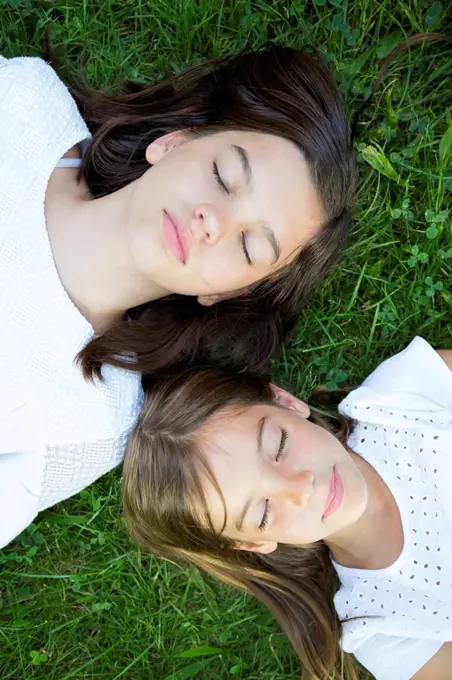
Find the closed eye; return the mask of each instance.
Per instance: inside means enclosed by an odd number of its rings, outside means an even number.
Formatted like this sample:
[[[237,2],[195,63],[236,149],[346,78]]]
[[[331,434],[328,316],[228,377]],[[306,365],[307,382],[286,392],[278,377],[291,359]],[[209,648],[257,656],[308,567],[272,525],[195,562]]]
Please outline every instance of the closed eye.
[[[214,160],[212,168],[214,176],[218,184],[223,192],[229,195],[230,193],[229,189],[223,181],[219,173],[217,164]]]
[[[244,231],[241,234],[241,247],[247,261],[248,265],[252,265],[252,261],[249,254],[249,250],[248,252]]]
[[[268,522],[269,512],[269,499],[266,499],[265,504],[265,508],[263,516],[260,524],[259,525],[259,530],[264,531],[266,527]]]
[[[287,430],[283,427],[281,430],[281,437],[279,446],[275,461],[278,462],[284,452],[285,446],[287,442],[288,434]]]

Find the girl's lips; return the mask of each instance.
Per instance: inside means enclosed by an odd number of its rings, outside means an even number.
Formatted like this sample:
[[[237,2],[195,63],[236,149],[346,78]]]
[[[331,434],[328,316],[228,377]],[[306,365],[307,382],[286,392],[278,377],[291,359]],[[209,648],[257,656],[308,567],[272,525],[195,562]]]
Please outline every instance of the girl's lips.
[[[183,264],[186,263],[188,253],[183,238],[182,230],[174,218],[165,209],[163,212],[163,228],[165,239],[170,250],[177,260]]]
[[[330,484],[330,488],[325,507],[325,510],[321,520],[323,520],[332,514],[341,506],[344,495],[344,486],[342,480],[337,471],[334,465]]]

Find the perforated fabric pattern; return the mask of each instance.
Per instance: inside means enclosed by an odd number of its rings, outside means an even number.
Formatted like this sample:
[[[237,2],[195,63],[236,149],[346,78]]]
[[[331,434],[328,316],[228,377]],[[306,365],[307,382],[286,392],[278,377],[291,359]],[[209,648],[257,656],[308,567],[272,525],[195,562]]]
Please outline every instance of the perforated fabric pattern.
[[[418,670],[443,642],[452,640],[452,502],[450,491],[452,476],[452,374],[443,361],[423,339],[417,337],[405,351],[385,362],[357,389],[342,402],[340,410],[356,420],[356,425],[348,444],[375,468],[393,493],[401,515],[404,533],[404,548],[396,562],[386,569],[376,570],[349,569],[335,564],[342,585],[335,598],[335,605],[340,617],[344,621],[342,646],[347,651],[355,653],[377,678],[409,678],[408,669]],[[385,638],[387,646],[398,650],[393,663],[385,657],[385,665],[381,661]],[[384,674],[381,667],[390,664]]]

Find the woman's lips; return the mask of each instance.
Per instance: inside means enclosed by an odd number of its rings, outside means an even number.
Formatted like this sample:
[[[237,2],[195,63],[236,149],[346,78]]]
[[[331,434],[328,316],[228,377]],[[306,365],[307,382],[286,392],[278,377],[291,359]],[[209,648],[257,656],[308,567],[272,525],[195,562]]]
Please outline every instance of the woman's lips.
[[[174,217],[164,209],[163,214],[163,228],[165,239],[170,250],[177,260],[183,264],[187,263],[188,251],[187,245],[184,239],[184,235],[182,225],[178,224]]]
[[[329,493],[327,499],[324,513],[321,520],[323,520],[332,514],[341,506],[344,495],[344,486],[342,480],[337,471],[334,465],[332,475],[331,477]]]

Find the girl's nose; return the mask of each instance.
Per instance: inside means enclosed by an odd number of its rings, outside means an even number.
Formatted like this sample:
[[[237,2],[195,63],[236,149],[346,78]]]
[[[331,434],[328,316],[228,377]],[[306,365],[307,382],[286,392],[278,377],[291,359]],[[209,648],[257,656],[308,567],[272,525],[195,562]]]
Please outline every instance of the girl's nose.
[[[285,495],[288,500],[299,507],[306,507],[312,497],[314,485],[314,475],[309,471],[299,471],[291,476],[290,482],[288,479],[285,494]]]
[[[226,231],[226,220],[219,210],[212,204],[204,203],[199,205],[193,210],[191,228],[195,239],[212,245],[216,243],[222,238]]]

